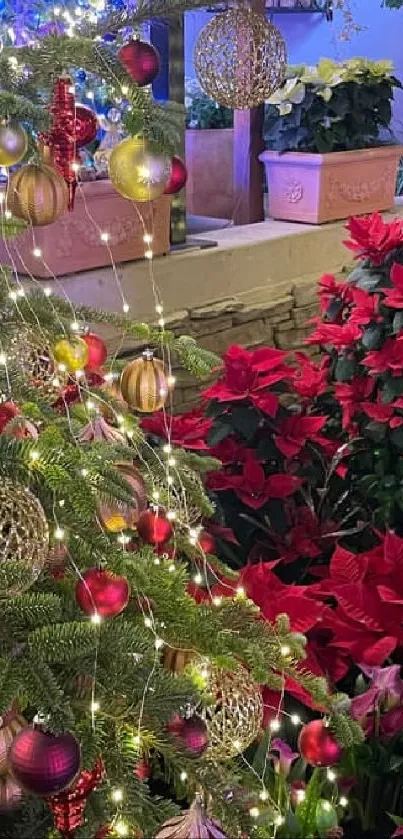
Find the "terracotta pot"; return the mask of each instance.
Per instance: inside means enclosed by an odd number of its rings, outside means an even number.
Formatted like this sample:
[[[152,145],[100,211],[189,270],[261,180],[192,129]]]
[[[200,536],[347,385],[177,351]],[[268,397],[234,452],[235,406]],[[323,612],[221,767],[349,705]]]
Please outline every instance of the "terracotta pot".
[[[9,240],[7,244],[18,271],[22,275],[30,274],[42,278],[75,273],[81,271],[111,265],[107,246],[101,241],[100,232],[107,232],[109,236],[108,244],[115,262],[119,263],[143,258],[145,249],[143,238],[145,232],[153,232],[153,251],[156,256],[169,252],[170,222],[170,196],[163,196],[149,203],[136,204],[118,195],[108,180],[92,182],[83,183],[77,191],[73,212],[67,212],[53,224],[34,229],[35,246],[42,251],[42,257],[38,258],[33,255],[33,240],[31,231],[26,231],[13,240]],[[3,242],[0,241],[0,263],[10,265],[12,261]]]
[[[233,175],[233,129],[186,129],[186,164],[188,172],[188,178],[186,188],[186,206],[188,214],[219,218],[232,219],[234,204]]]
[[[272,218],[316,224],[344,219],[350,216],[388,210],[394,206],[398,161],[403,154],[403,146],[385,146],[354,151],[329,153],[325,155],[296,152],[281,153],[270,151],[263,152],[259,158],[265,165],[269,196],[269,214]]]

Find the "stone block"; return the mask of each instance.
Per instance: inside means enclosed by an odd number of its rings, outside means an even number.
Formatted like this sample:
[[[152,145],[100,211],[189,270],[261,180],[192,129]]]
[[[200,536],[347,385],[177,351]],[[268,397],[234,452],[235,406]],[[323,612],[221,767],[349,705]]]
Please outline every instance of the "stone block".
[[[234,315],[228,314],[217,317],[213,317],[210,319],[203,319],[191,321],[191,333],[197,338],[206,335],[214,334],[228,329],[232,326]]]
[[[290,316],[289,318],[276,324],[275,328],[275,332],[283,333],[291,330],[295,329],[295,325],[294,322]]]
[[[291,289],[293,282],[289,280],[283,280],[274,282],[270,279],[263,285],[259,286],[240,292],[236,295],[236,299],[242,302],[246,306],[256,303],[262,303],[275,302],[291,293]]]
[[[281,331],[275,327],[274,336],[275,346],[281,349],[289,350],[306,349],[304,345],[304,341],[310,333],[310,329],[302,329],[295,328],[285,331]]]
[[[276,301],[256,302],[245,305],[243,309],[233,314],[233,324],[239,324],[255,320],[263,317],[266,323],[275,323],[287,317],[293,305],[293,299],[290,294],[280,298]]]
[[[297,327],[304,326],[308,320],[318,315],[319,313],[319,305],[317,300],[315,302],[303,307],[294,308],[292,314],[292,318],[294,322]]]
[[[315,275],[305,279],[302,278],[293,285],[292,292],[296,307],[301,307],[309,305],[313,303],[317,300],[317,296],[319,275]]]
[[[221,300],[218,300],[206,305],[192,309],[190,313],[191,320],[195,320],[215,318],[225,314],[229,314],[237,311],[243,307],[243,303],[234,297],[232,298],[225,298]]]
[[[207,349],[222,355],[231,344],[238,344],[246,348],[252,348],[258,346],[271,344],[273,335],[273,330],[265,324],[264,320],[260,319],[252,322],[237,325],[218,333],[205,336],[200,339],[200,344]]]
[[[167,330],[178,331],[182,334],[186,334],[190,330],[189,311],[184,309],[165,314],[164,315],[165,327]],[[154,320],[153,324],[154,326],[158,325],[157,320]]]

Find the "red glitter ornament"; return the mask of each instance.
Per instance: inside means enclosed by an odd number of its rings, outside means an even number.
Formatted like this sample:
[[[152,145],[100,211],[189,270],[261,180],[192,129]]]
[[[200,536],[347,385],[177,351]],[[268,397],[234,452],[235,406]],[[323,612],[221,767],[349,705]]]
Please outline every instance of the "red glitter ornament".
[[[80,765],[80,747],[74,736],[70,732],[54,735],[39,728],[27,727],[19,732],[13,741],[8,755],[8,759],[11,772],[21,786],[31,792],[41,796],[49,796],[60,792],[72,784],[79,771]]]
[[[198,545],[203,552],[207,554],[215,555],[216,551],[216,542],[214,536],[207,531],[202,531],[198,539]]]
[[[76,149],[82,148],[92,142],[96,138],[98,127],[98,123],[96,115],[88,106],[81,104],[76,104],[75,109],[75,122],[74,126],[75,132],[75,139]]]
[[[163,193],[169,195],[178,193],[185,186],[188,175],[187,169],[182,159],[177,156],[173,156],[171,159],[171,174]]]
[[[123,611],[128,602],[130,594],[129,583],[125,577],[115,575],[108,571],[97,568],[90,568],[83,574],[83,578],[77,582],[75,592],[77,604],[84,613],[88,615],[98,614],[102,617],[113,617]]]
[[[92,770],[82,770],[74,784],[64,791],[47,799],[48,805],[53,815],[55,829],[57,829],[65,839],[69,839],[79,827],[83,825],[85,809],[89,795],[94,791],[103,779],[105,772],[102,760],[98,757]]]
[[[298,747],[302,756],[307,763],[313,766],[332,766],[340,761],[342,754],[342,748],[325,724],[323,720],[314,720],[303,727],[300,733],[298,741]]]
[[[9,422],[21,413],[17,405],[11,401],[0,404],[0,433],[3,432]]]
[[[157,76],[160,70],[160,58],[156,49],[149,43],[138,40],[134,40],[121,47],[118,54],[119,59],[129,74],[136,82],[139,86],[143,86],[151,84]]]
[[[173,533],[173,529],[171,523],[166,517],[164,512],[160,510],[155,511],[148,509],[141,514],[137,523],[137,530],[140,536],[146,544],[157,546],[163,545],[169,541]]]
[[[88,360],[85,369],[86,371],[95,372],[101,368],[107,359],[107,348],[104,341],[95,333],[90,332],[82,336],[82,340],[87,344],[88,350]]]
[[[142,758],[142,760],[137,763],[134,769],[134,773],[137,778],[142,781],[147,780],[150,775],[150,765],[146,758]]]
[[[189,753],[195,757],[199,757],[206,751],[208,744],[208,734],[206,724],[199,715],[195,714],[188,718],[183,718],[178,715],[168,724],[168,729],[173,736],[177,739],[179,745]]]
[[[40,138],[50,150],[54,166],[66,182],[69,193],[69,201],[68,205],[70,212],[73,208],[75,193],[77,183],[75,170],[76,156],[75,125],[75,107],[74,88],[71,78],[67,75],[58,79],[55,85],[50,109],[53,119],[51,130]]]

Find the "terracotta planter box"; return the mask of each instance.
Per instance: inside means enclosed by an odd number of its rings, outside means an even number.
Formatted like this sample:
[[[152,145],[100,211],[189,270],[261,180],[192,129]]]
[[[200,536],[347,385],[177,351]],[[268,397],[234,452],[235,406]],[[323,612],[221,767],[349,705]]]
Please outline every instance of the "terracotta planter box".
[[[18,272],[23,275],[31,274],[39,278],[47,278],[56,275],[64,275],[110,265],[111,261],[107,246],[101,241],[100,232],[109,232],[108,244],[115,262],[119,263],[143,258],[146,246],[143,240],[144,232],[153,232],[153,251],[155,255],[169,253],[170,241],[170,196],[163,196],[150,203],[134,203],[118,195],[108,180],[82,184],[77,190],[74,211],[66,214],[53,224],[45,227],[37,227],[34,231],[35,246],[42,251],[42,257],[38,258],[33,255],[33,243],[32,230],[27,230],[15,239],[7,241],[12,261],[2,241],[0,244],[0,263],[10,265],[13,260]]]
[[[231,219],[233,214],[233,129],[186,129],[186,164],[188,171],[188,177],[186,189],[186,206],[188,214],[206,216],[213,218]]]
[[[375,148],[354,151],[319,154],[288,152],[284,154],[271,151],[264,151],[259,158],[265,166],[269,197],[269,214],[271,218],[317,224],[344,219],[350,216],[391,209],[394,204],[397,169],[399,160],[403,153],[403,146],[384,146]]]

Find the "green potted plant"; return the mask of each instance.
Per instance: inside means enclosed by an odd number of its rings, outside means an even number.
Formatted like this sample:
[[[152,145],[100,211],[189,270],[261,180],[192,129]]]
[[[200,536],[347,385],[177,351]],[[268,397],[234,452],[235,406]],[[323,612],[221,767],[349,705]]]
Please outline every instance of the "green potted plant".
[[[401,87],[400,81],[393,76],[393,65],[388,61],[371,61],[355,58],[340,64],[324,58],[314,67],[302,66],[290,69],[282,86],[269,100],[265,121],[265,141],[268,148],[260,157],[265,166],[269,192],[269,214],[275,218],[318,224],[359,214],[389,209],[393,206],[398,162],[402,152],[390,129],[391,110],[394,88]]]
[[[188,177],[186,193],[187,209],[190,214],[208,216],[216,218],[231,218],[233,210],[233,111],[212,101],[194,82],[187,86],[186,107],[186,161],[188,172]]]

